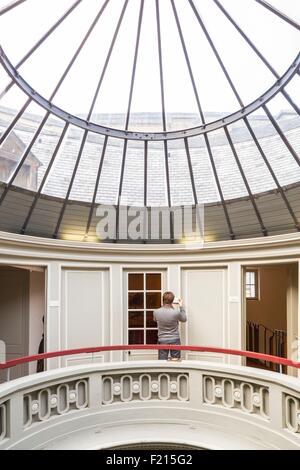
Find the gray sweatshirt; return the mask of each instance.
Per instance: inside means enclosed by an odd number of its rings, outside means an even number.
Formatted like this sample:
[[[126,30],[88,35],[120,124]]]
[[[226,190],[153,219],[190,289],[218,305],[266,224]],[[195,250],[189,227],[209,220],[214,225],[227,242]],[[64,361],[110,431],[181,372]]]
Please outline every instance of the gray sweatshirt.
[[[171,342],[180,338],[179,334],[178,323],[179,321],[186,322],[187,318],[185,310],[182,306],[179,310],[175,309],[172,307],[164,307],[154,310],[153,314],[154,318],[158,325],[158,340],[163,341]]]

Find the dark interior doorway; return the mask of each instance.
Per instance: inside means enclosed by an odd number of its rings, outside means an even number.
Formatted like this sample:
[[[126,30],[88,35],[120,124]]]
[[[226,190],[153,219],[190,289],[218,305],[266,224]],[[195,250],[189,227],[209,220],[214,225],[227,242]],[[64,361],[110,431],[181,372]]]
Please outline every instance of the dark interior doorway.
[[[246,312],[246,346],[247,350],[286,358],[290,356],[293,341],[297,333],[295,325],[297,318],[297,298],[298,292],[294,292],[298,285],[298,266],[296,262],[292,264],[279,264],[251,266],[247,266],[244,270],[244,289]],[[288,368],[258,359],[247,359],[247,365],[286,373]]]

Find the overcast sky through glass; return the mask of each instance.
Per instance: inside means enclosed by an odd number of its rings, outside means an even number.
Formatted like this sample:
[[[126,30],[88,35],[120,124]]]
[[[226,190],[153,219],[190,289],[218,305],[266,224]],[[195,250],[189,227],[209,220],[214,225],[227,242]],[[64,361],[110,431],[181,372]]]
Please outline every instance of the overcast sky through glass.
[[[195,4],[212,39],[244,104],[248,104],[269,88],[276,79],[212,0],[194,0]],[[53,100],[56,105],[71,113],[87,116],[124,3],[123,0],[110,0]],[[23,77],[44,97],[49,98],[65,69],[103,4],[105,0],[84,0],[19,69]],[[189,57],[201,103],[207,117],[210,112],[234,112],[240,107],[191,7],[188,0],[174,0],[176,9]],[[220,2],[280,75],[289,67],[299,50],[299,32],[253,0],[220,0]],[[97,121],[97,114],[102,113],[125,115],[127,111],[141,0],[129,0],[92,115],[92,120]],[[71,0],[28,0],[0,18],[0,43],[12,63],[16,65],[33,45],[75,1]],[[165,102],[166,113],[199,113],[177,27],[171,0],[160,0],[160,14]],[[161,113],[161,94],[155,0],[145,0],[133,93],[131,113],[148,112]],[[300,21],[300,2],[296,0],[270,0],[270,3],[294,19]],[[0,102],[3,106],[18,107],[24,98],[15,85]],[[300,95],[300,78],[298,75],[288,91],[295,97]],[[2,70],[0,76],[1,91],[9,81]],[[283,100],[277,100],[276,111],[289,106]],[[7,0],[0,0],[0,7],[7,4]]]

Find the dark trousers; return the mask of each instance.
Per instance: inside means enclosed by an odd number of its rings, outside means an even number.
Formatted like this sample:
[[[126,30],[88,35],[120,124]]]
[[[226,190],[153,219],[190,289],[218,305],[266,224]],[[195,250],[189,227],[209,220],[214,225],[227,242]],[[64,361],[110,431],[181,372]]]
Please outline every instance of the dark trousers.
[[[161,360],[167,360],[170,352],[170,354],[171,358],[175,358],[179,359],[181,356],[181,351],[179,350],[172,350],[166,349],[162,349],[158,351],[158,359]],[[158,340],[158,344],[162,344],[179,345],[181,344],[180,339],[176,339],[178,340],[169,341],[163,340]]]

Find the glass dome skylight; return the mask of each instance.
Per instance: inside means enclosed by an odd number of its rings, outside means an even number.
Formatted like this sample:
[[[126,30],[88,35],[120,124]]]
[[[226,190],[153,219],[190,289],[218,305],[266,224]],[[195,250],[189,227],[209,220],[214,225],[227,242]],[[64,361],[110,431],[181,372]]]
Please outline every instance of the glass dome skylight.
[[[81,222],[80,237],[89,237],[97,204],[147,206],[171,206],[204,203],[208,212],[208,221],[215,216],[226,223],[216,236],[218,223],[213,223],[211,238],[227,238],[284,231],[299,230],[298,207],[287,191],[299,183],[300,124],[299,111],[300,85],[299,68],[300,8],[294,0],[111,0],[32,0],[14,1],[0,0],[0,170],[0,178],[3,182],[0,203],[1,218],[9,220],[11,199],[17,188],[34,191],[17,223],[13,222],[6,229],[26,233],[61,236],[70,203],[84,204],[85,210],[76,220]],[[235,228],[232,201],[248,205],[254,216],[253,227]],[[281,215],[285,210],[287,221],[273,227],[266,202],[256,198],[271,191],[281,198],[271,207]],[[56,198],[56,206],[50,209],[52,223],[45,230],[32,220],[39,217],[39,205],[48,198]]]

